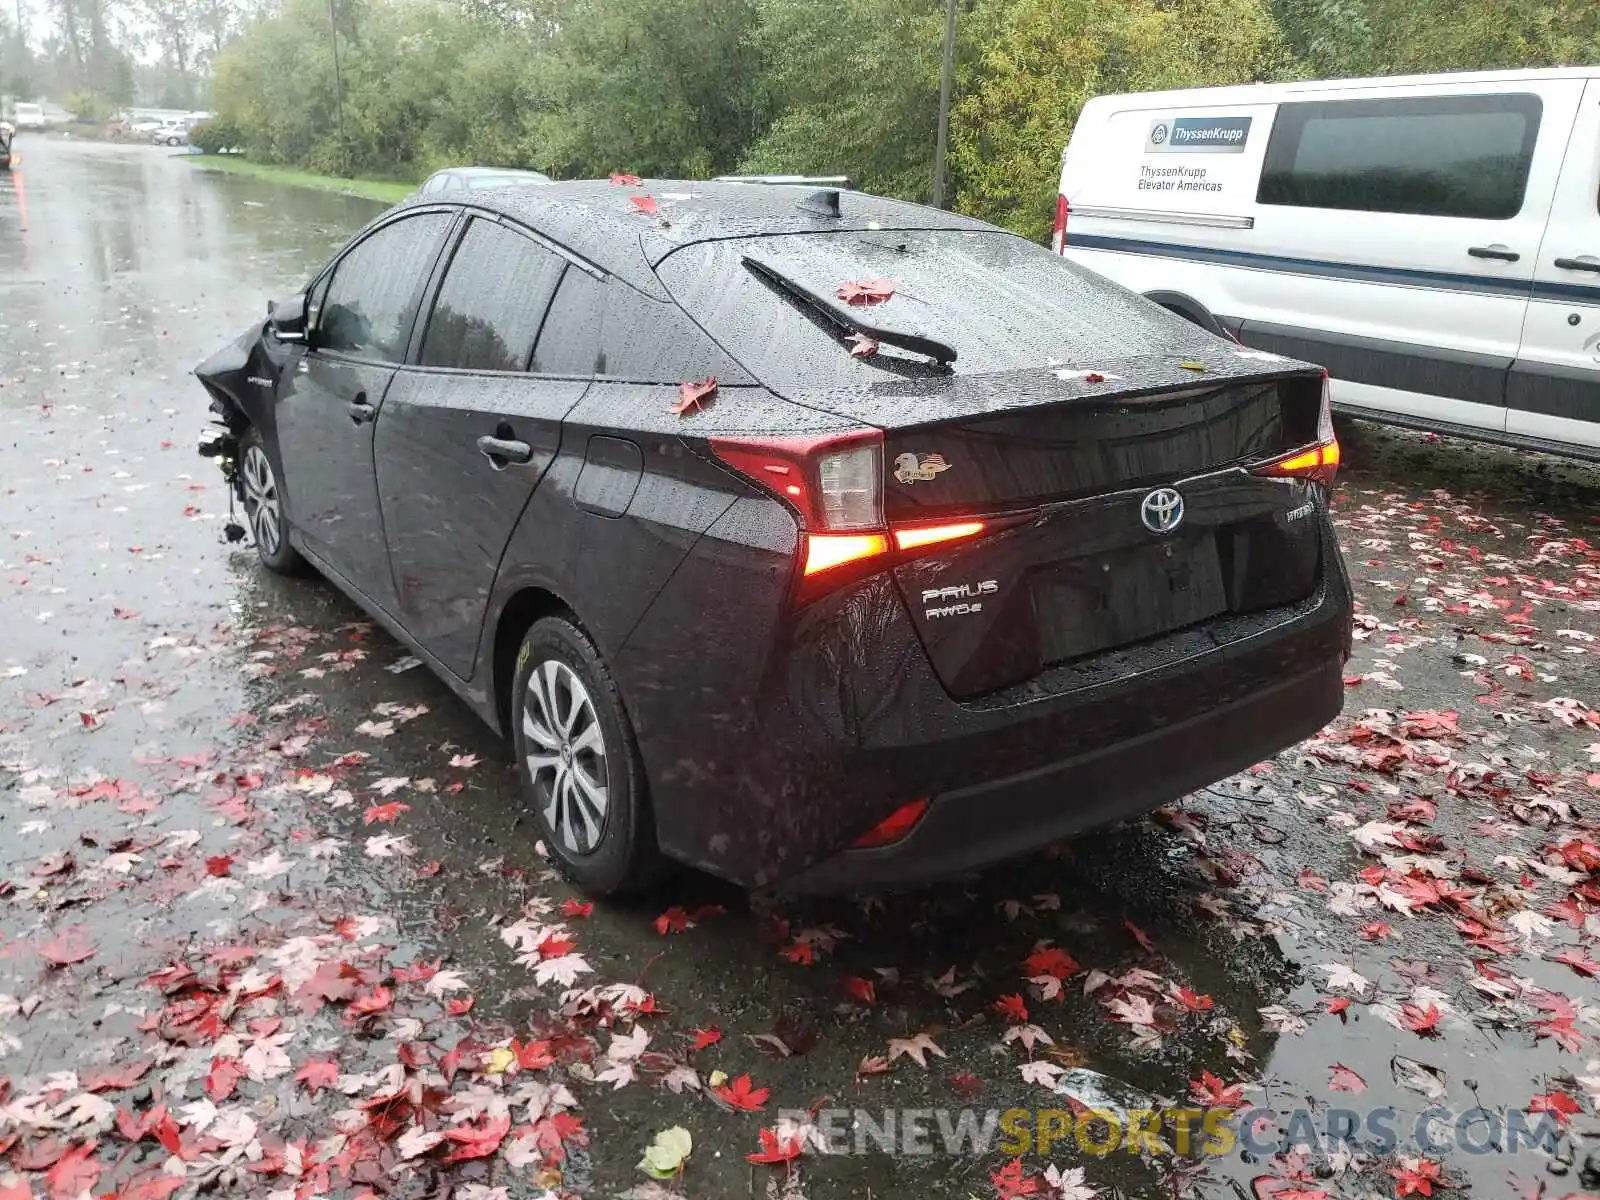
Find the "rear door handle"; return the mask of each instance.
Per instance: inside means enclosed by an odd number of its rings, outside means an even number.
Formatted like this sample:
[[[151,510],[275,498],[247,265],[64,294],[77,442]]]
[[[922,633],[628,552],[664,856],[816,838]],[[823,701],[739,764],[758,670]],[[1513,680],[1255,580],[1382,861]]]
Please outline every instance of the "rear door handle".
[[[1471,246],[1467,252],[1472,257],[1484,259],[1490,259],[1508,262],[1517,262],[1521,258],[1519,253],[1500,246]]]
[[[349,417],[353,424],[359,425],[369,423],[375,419],[377,412],[375,408],[366,403],[366,392],[358,392],[353,402],[348,405],[347,410]]]
[[[1554,260],[1554,265],[1561,269],[1593,272],[1600,273],[1600,259],[1596,259],[1592,256],[1585,256],[1581,258],[1558,258]]]
[[[500,438],[486,435],[477,438],[477,446],[479,450],[496,470],[502,470],[510,464],[525,464],[531,461],[533,454],[533,449],[529,443],[517,440]]]

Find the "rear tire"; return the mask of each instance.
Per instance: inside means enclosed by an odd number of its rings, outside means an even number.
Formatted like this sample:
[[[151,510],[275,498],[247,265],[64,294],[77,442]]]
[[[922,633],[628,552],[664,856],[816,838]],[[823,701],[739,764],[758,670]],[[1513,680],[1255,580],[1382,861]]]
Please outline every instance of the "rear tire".
[[[258,557],[263,566],[276,573],[287,575],[304,574],[307,568],[306,560],[290,545],[288,523],[284,513],[281,486],[260,432],[251,425],[239,440],[239,469],[243,487],[246,523],[254,539]]]
[[[568,879],[590,894],[608,896],[637,891],[656,880],[663,867],[650,808],[645,775],[628,717],[611,675],[587,634],[566,617],[545,617],[530,626],[519,649],[510,709],[513,739],[523,786],[550,858]]]

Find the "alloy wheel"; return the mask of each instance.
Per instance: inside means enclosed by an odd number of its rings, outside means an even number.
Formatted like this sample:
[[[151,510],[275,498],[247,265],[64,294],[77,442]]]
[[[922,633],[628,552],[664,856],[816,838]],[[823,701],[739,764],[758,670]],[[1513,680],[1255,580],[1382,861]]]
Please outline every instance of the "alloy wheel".
[[[276,555],[281,543],[282,529],[280,504],[275,476],[263,448],[259,444],[248,446],[242,464],[245,512],[257,544],[267,556]]]
[[[549,659],[537,665],[529,675],[522,708],[522,729],[526,739],[526,761],[535,799],[549,831],[568,855],[583,856],[593,853],[605,833],[608,804],[607,756],[603,732],[590,694],[577,674],[561,660]]]

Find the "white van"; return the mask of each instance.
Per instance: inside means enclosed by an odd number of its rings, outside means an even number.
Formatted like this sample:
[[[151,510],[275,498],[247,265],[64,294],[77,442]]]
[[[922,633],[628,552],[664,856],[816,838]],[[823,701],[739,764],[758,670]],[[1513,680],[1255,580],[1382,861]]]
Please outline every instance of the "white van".
[[[1054,244],[1061,254],[1249,346],[1322,363],[1330,371],[1335,408],[1355,416],[1600,459],[1600,67],[1245,86],[1101,97],[1086,103],[1063,158]]]

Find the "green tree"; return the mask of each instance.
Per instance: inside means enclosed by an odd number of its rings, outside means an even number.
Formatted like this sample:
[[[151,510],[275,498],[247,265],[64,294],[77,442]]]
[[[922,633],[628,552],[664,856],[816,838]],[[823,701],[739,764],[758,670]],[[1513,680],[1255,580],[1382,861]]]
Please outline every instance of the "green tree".
[[[959,208],[1041,240],[1049,231],[1061,157],[1083,103],[1096,94],[1244,82],[1269,78],[1292,69],[1292,59],[1266,0],[980,0],[971,18],[990,34],[977,60],[964,71],[952,129],[952,156],[958,181]]]
[[[771,121],[740,163],[745,172],[845,174],[864,190],[924,201],[930,196],[945,8],[941,0],[840,0],[828,6],[809,0],[759,0],[761,21],[755,39],[768,64],[761,90],[761,102]],[[976,12],[962,18],[962,30],[976,26]]]
[[[616,169],[644,175],[700,177],[734,168],[754,132],[757,118],[754,96],[760,60],[752,40],[757,12],[751,0],[576,0],[566,10],[553,52],[530,65],[535,110],[530,131],[542,160],[561,175],[598,176]]]

